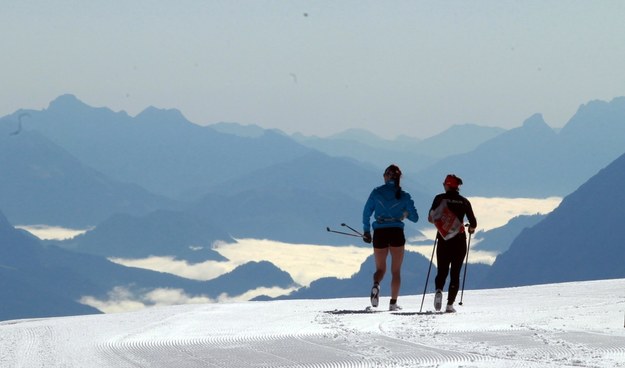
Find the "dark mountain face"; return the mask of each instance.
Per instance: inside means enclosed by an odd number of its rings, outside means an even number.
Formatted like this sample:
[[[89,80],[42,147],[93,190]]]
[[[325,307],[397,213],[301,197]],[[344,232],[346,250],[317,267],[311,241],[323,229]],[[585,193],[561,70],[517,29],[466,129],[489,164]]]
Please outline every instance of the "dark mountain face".
[[[509,250],[498,257],[482,287],[502,287],[567,281],[588,280],[625,277],[625,269],[622,264],[625,254],[621,232],[622,213],[625,206],[625,192],[618,187],[625,181],[625,155],[622,155],[562,201],[561,205],[542,221],[531,228],[523,231],[513,242]]]
[[[45,254],[38,240],[27,233],[13,228],[2,213],[0,213],[0,289],[2,293],[2,303],[0,303],[0,320],[34,317],[47,317],[67,315],[100,313],[95,309],[78,303],[73,298],[53,287],[54,272],[43,265],[46,259]]]

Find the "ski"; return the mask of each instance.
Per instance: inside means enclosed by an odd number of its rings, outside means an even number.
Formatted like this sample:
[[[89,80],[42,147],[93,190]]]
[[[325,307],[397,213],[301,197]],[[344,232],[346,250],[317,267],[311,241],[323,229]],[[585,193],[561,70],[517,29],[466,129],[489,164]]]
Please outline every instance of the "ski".
[[[374,308],[370,306],[365,307],[367,308],[361,309],[345,309],[341,310],[337,309],[330,311],[326,311],[326,313],[339,315],[342,314],[369,314],[385,312],[388,310],[381,310]]]
[[[393,312],[390,314],[397,315],[406,316],[425,315],[438,315],[447,314],[443,311],[424,311],[422,312]]]
[[[329,311],[325,311],[325,313],[338,315],[349,314],[366,314],[383,313],[387,312],[394,315],[404,316],[408,316],[423,315],[423,316],[432,315],[453,314],[451,313],[447,313],[444,311],[425,311],[421,312],[399,311],[390,311],[386,309],[379,309],[369,306],[368,306],[363,309],[343,309],[341,310],[337,309]]]

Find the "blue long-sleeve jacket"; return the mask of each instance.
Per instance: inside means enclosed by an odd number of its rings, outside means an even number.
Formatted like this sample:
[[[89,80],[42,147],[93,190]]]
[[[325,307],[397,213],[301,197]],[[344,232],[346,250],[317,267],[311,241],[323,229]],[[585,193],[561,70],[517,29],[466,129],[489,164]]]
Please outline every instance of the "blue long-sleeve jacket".
[[[363,232],[369,232],[372,226],[373,230],[378,228],[397,227],[404,228],[403,218],[406,218],[411,221],[416,223],[419,217],[413,201],[410,195],[402,189],[400,199],[395,198],[396,189],[394,181],[390,181],[385,184],[374,189],[371,193],[363,209]],[[371,217],[374,214],[375,221],[371,224]]]

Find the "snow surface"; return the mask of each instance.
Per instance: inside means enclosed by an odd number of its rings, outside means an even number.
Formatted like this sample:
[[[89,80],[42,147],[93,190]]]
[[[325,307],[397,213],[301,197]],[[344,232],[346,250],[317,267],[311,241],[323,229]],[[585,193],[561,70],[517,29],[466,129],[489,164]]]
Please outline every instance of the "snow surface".
[[[389,298],[382,298],[378,313],[362,313],[368,302],[368,297],[320,300],[302,300],[186,305],[148,308],[137,312],[56,318],[6,321],[0,323],[0,367],[337,367],[625,367],[625,279],[486,290],[464,290],[462,306],[456,305],[456,314],[418,314],[423,295],[400,296],[400,304],[405,308],[399,313],[384,311]],[[426,294],[423,311],[432,309],[433,295]]]

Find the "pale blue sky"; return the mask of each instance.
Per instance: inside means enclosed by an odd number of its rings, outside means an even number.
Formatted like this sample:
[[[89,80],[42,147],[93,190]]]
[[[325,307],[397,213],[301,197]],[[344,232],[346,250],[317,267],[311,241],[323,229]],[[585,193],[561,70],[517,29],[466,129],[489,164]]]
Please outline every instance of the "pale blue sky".
[[[91,106],[104,106],[134,115],[149,106],[179,109],[192,122],[203,125],[226,121],[325,136],[350,128],[363,128],[388,138],[401,134],[424,138],[437,133],[454,124],[471,123],[512,128],[534,113],[541,112],[552,127],[563,126],[580,105],[594,99],[608,100],[625,94],[625,1],[345,1],[327,0],[289,1],[133,0],[124,1],[78,0],[3,0],[0,15],[0,49],[2,53],[0,71],[0,117],[22,108],[43,109],[58,95],[70,92]]]

